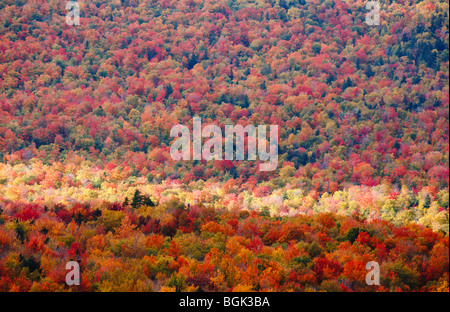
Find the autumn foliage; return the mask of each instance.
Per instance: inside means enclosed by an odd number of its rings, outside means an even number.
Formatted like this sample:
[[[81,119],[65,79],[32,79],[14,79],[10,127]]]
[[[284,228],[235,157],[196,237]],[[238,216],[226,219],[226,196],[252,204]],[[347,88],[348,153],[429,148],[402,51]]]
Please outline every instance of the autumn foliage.
[[[449,179],[449,3],[441,0],[381,0],[380,26],[365,24],[365,1],[357,0],[110,0],[80,1],[80,25],[66,25],[66,0],[5,0],[0,2],[0,291],[414,291],[448,291]],[[279,125],[279,163],[274,172],[259,172],[259,160],[174,161],[170,155],[170,129],[179,123],[192,129],[192,118],[201,117],[204,125]],[[83,283],[77,288],[65,285],[65,264],[72,259],[80,262]],[[367,286],[365,263],[377,260],[381,270],[381,287]]]
[[[378,220],[369,221],[359,215],[347,216],[330,213],[320,213],[314,216],[271,217],[261,213],[211,209],[203,206],[185,206],[176,200],[153,207],[142,206],[137,209],[112,210],[114,204],[105,204],[98,208],[84,206],[82,210],[89,213],[82,218],[75,212],[82,207],[66,207],[61,205],[42,207],[37,220],[23,220],[20,213],[29,210],[27,205],[20,206],[9,204],[1,215],[0,246],[3,256],[0,262],[0,290],[6,291],[85,291],[320,291],[448,291],[449,245],[448,235],[434,232],[426,227],[413,224],[397,227],[390,222]],[[65,263],[72,260],[79,261],[82,272],[82,284],[74,288],[65,284]],[[376,260],[380,265],[382,286],[368,286],[365,282],[366,272],[365,263]],[[146,226],[156,222],[162,226],[155,228]],[[199,216],[193,220],[189,218],[193,215]]]

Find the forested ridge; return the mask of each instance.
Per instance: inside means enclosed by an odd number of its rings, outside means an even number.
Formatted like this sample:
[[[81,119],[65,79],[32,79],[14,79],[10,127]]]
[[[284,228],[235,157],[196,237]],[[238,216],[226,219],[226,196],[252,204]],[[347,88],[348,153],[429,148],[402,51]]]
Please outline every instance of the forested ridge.
[[[380,1],[380,25],[366,24],[366,1],[344,0],[152,1],[132,0],[110,1],[92,0],[80,1],[80,25],[66,25],[66,1],[7,0],[0,2],[0,291],[77,290],[64,284],[65,263],[71,259],[80,261],[84,275],[81,290],[298,291],[322,290],[331,291],[448,291],[449,125],[449,6],[447,1]],[[279,125],[279,167],[273,172],[258,171],[259,160],[174,161],[170,155],[170,130],[177,123],[191,127],[193,116],[201,117],[204,125]],[[367,261],[379,261],[382,273],[380,287],[370,287],[364,281]]]

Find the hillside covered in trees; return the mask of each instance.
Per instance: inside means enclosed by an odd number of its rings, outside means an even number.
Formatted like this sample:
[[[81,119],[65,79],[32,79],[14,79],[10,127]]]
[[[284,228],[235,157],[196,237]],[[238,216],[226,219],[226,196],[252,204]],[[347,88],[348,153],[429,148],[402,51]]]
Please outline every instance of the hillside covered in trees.
[[[380,0],[380,25],[366,24],[366,0],[152,0],[80,0],[80,25],[66,25],[66,1],[5,0],[0,3],[0,291],[116,291],[448,291],[449,172],[449,3],[442,0]],[[174,161],[170,154],[172,126],[179,124],[190,126],[197,115],[205,125],[279,125],[278,168],[272,172],[258,171],[259,160],[210,160]],[[77,288],[65,285],[65,264],[72,259],[81,262],[82,284]],[[382,286],[367,286],[365,264],[370,261],[380,262]]]

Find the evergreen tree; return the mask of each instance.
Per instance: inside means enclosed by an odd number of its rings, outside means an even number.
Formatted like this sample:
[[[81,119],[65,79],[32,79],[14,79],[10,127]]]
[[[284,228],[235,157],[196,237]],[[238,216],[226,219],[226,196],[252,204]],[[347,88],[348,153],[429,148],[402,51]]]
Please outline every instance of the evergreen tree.
[[[140,191],[137,189],[136,189],[131,203],[131,206],[134,210],[142,205],[142,197]]]
[[[366,76],[369,78],[374,76],[374,73],[369,63],[366,70]]]
[[[347,89],[347,88],[352,86],[353,84],[352,80],[351,80],[349,76],[344,82],[342,89],[344,90]]]
[[[247,94],[245,94],[243,98],[243,102],[242,107],[244,108],[248,108],[250,103],[249,99]]]
[[[169,83],[166,87],[166,93],[165,98],[167,99],[173,92],[173,88],[171,84]]]
[[[260,88],[262,90],[266,90],[267,88],[266,89],[266,84],[265,80],[261,83]]]

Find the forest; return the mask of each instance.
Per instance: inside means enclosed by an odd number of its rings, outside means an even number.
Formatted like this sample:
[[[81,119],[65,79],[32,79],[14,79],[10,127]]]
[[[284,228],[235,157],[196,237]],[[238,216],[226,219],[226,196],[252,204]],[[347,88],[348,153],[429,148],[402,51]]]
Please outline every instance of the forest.
[[[366,24],[366,1],[358,0],[91,0],[79,1],[80,25],[66,24],[66,1],[47,0],[5,0],[0,3],[0,291],[327,291],[347,292],[449,291],[449,3],[442,0],[380,0],[380,25]],[[201,117],[203,125],[278,125],[278,168],[273,171],[260,171],[260,160],[172,160],[170,128],[180,123],[193,130],[193,117]],[[66,286],[66,262],[79,261],[82,277],[80,286]],[[380,263],[380,286],[366,285],[366,265],[370,260]]]

